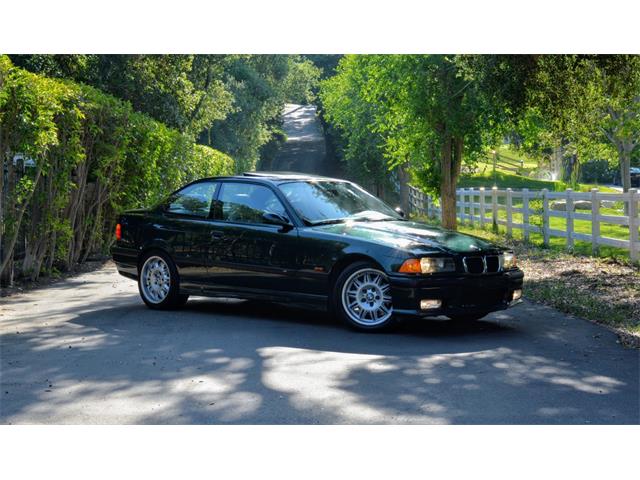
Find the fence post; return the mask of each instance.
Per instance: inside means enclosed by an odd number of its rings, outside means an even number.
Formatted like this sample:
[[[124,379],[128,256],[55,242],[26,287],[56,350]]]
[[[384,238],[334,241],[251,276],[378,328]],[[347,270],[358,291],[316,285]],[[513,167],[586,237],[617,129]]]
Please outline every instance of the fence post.
[[[461,204],[461,222],[464,223],[467,218],[467,204],[466,206],[467,200],[467,189],[463,187],[462,191]]]
[[[636,187],[628,190],[629,196],[629,204],[628,208],[629,220],[630,242],[630,257],[631,261],[636,262],[639,260],[640,252],[638,242],[640,241],[639,236],[639,231],[640,223],[638,202],[640,201],[640,196]]]
[[[485,222],[485,217],[484,219],[485,211],[485,190],[484,186],[479,188],[480,194],[479,198],[480,210],[480,228],[484,230]]]
[[[469,197],[468,195],[469,201],[469,222],[472,227],[474,226],[475,206],[474,208],[475,193],[474,189],[472,186],[469,190]]]
[[[574,208],[572,195],[573,191],[571,188],[567,188],[565,194],[566,192],[566,232],[567,236],[566,241],[566,247],[568,251],[573,251],[574,245],[574,240],[573,236],[574,230],[574,223],[573,212]]]
[[[493,229],[496,233],[498,231],[497,214],[497,186],[493,186],[495,187],[492,187],[492,221]]]
[[[507,224],[507,236],[510,237],[512,236],[512,189],[507,187],[506,194],[506,202]]]
[[[430,200],[430,195],[426,194],[424,197],[424,202],[425,216],[427,219],[430,218],[430,204],[429,206]]]
[[[600,223],[599,219],[600,211],[600,202],[597,197],[599,189],[595,188],[591,188],[591,210],[592,216],[591,220],[592,224],[591,232],[592,250],[593,255],[597,255],[599,252]]]
[[[547,247],[549,246],[549,239],[550,235],[549,228],[549,210],[548,189],[542,189],[543,213],[542,217],[543,227],[542,226],[543,234],[543,245]]]
[[[523,201],[522,205],[523,213],[522,212],[523,218],[523,238],[525,242],[529,242],[529,190],[526,188],[522,188],[522,199]]]

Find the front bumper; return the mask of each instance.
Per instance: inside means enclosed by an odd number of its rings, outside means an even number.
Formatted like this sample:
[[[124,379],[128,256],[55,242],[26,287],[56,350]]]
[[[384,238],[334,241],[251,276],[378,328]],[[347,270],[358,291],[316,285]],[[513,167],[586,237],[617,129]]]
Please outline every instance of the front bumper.
[[[395,313],[402,315],[419,316],[423,317],[445,315],[459,315],[479,313],[486,313],[506,309],[521,302],[513,299],[513,291],[522,289],[524,273],[520,270],[517,269],[494,274],[476,275],[463,274],[437,275],[426,276],[395,274],[389,275]],[[425,299],[436,299],[442,302],[441,308],[422,310],[420,306],[420,301]]]

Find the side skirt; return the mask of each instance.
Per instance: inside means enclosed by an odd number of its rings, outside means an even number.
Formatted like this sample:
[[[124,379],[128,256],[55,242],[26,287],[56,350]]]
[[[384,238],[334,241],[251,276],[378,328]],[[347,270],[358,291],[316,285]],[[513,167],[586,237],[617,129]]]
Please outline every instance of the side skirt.
[[[203,289],[190,287],[190,288],[180,287],[180,293],[211,298],[230,298],[261,301],[279,303],[299,307],[307,307],[320,308],[326,310],[328,299],[325,295],[319,295],[295,293],[286,293],[278,291],[256,290],[244,290],[240,291]]]

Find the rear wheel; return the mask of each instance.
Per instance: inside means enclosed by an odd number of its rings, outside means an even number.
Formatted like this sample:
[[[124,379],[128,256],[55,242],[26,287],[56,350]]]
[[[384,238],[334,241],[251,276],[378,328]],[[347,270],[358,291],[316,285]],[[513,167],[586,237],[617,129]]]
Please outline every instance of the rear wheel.
[[[377,331],[385,329],[394,323],[392,298],[390,285],[386,274],[370,262],[356,262],[341,272],[334,286],[333,299],[334,309],[339,317],[353,328],[364,331]]]
[[[143,259],[138,278],[138,285],[140,294],[143,300],[148,307],[154,309],[169,309],[184,306],[188,299],[188,295],[179,294],[179,277],[175,264],[167,253],[159,251],[154,251],[148,253]]]

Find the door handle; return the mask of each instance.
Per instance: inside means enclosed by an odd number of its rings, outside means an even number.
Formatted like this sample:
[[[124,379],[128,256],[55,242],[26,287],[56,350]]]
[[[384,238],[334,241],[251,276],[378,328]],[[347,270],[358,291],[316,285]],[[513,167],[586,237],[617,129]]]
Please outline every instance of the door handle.
[[[221,239],[223,236],[223,232],[221,231],[212,231],[210,235],[211,239],[214,240]]]

